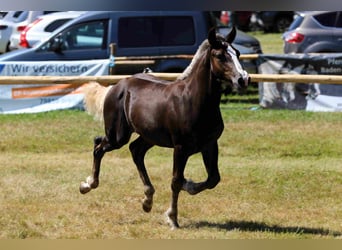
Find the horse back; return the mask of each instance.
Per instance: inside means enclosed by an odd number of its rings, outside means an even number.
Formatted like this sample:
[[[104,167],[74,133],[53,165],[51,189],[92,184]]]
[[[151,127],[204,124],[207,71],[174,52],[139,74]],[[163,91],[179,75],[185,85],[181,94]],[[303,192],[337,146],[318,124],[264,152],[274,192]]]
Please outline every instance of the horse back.
[[[160,84],[167,84],[171,83],[171,81],[163,80],[165,79],[158,78],[153,75],[145,73],[139,73],[134,75],[130,78],[133,78],[139,80],[147,81],[151,83]]]

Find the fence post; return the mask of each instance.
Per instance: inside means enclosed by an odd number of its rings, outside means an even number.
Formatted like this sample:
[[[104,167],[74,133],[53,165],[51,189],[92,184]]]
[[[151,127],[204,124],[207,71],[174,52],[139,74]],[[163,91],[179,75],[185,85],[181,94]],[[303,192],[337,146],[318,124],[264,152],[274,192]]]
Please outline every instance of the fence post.
[[[116,45],[115,43],[111,43],[109,46],[110,50],[109,66],[109,70],[108,74],[110,75],[114,75],[115,73],[115,55]]]

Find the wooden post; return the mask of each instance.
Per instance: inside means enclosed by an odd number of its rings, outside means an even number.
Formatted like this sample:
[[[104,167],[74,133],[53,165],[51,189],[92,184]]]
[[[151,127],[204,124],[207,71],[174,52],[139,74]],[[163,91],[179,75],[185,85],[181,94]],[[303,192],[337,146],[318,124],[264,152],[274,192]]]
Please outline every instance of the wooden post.
[[[116,45],[115,43],[111,43],[109,46],[110,50],[109,66],[109,70],[108,74],[110,75],[114,75],[115,73],[115,53]]]

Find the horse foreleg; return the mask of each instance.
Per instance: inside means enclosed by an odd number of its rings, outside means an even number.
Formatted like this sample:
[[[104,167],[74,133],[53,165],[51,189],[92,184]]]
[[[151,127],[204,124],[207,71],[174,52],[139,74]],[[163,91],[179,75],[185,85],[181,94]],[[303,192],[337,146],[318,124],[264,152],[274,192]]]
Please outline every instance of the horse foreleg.
[[[219,182],[220,180],[220,176],[218,168],[218,147],[217,142],[214,142],[204,150],[202,151],[202,155],[205,166],[208,176],[207,180],[203,182],[195,183],[189,180],[187,180],[184,184],[182,188],[189,193],[189,194],[194,195],[206,189],[211,189],[215,187]]]
[[[144,160],[145,155],[148,150],[153,146],[145,141],[140,137],[137,138],[137,139],[130,144],[129,148],[131,152],[135,164],[136,164],[139,174],[140,177],[144,185],[144,191],[145,197],[143,201],[143,210],[146,212],[150,212],[152,208],[153,202],[153,196],[155,192],[155,190],[151,182],[145,167]]]
[[[107,141],[106,137],[98,137],[94,139],[94,148],[93,155],[94,159],[93,161],[92,176],[88,176],[85,182],[81,182],[80,187],[80,192],[83,194],[87,193],[93,189],[97,188],[99,184],[99,177],[101,161],[106,151],[109,151],[111,148],[110,144]]]
[[[173,171],[173,176],[171,186],[172,192],[171,203],[169,208],[166,213],[167,219],[167,221],[173,230],[174,229],[179,228],[178,219],[178,202],[179,194],[185,182],[184,175],[184,171],[188,156],[184,151],[184,149],[180,146],[176,146],[174,150],[174,154],[173,158],[174,162]]]

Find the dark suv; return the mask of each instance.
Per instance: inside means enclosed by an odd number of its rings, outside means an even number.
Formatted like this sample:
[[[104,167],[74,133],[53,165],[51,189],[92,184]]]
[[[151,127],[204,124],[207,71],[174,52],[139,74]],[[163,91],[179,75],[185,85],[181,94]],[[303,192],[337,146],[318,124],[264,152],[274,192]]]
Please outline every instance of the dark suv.
[[[50,37],[33,48],[15,51],[0,56],[0,61],[28,61],[77,60],[106,59],[110,57],[110,44],[115,42],[116,46],[115,56],[149,56],[194,54],[202,42],[207,36],[208,30],[216,24],[212,17],[210,12],[192,11],[127,11],[90,11],[67,23],[54,32]],[[116,64],[115,69],[116,74],[131,74],[142,71],[147,65],[155,72],[181,72],[188,66],[190,59],[178,58],[155,60],[154,64],[150,65],[132,64],[126,65]],[[239,31],[234,43],[242,53],[259,53],[261,49],[258,40]],[[256,69],[247,69],[255,66],[246,63],[246,70],[253,71]]]
[[[298,13],[298,15],[290,26],[288,31],[284,33],[282,37],[284,41],[284,53],[305,53],[342,52],[342,11],[315,11],[313,12],[308,12]]]

